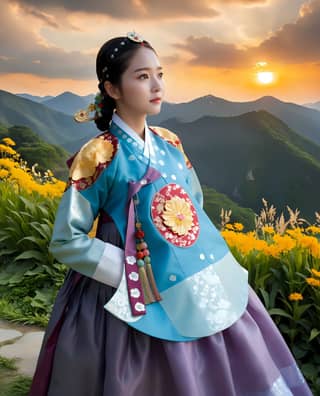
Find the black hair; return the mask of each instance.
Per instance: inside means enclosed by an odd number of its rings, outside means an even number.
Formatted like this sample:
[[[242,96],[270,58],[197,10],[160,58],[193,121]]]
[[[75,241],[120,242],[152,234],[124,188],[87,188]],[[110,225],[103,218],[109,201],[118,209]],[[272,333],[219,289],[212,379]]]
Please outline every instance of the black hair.
[[[121,79],[122,75],[127,69],[129,67],[130,61],[135,54],[137,50],[143,46],[152,50],[156,53],[152,46],[147,41],[143,40],[143,43],[134,41],[126,37],[116,37],[105,42],[100,49],[97,55],[96,62],[96,72],[99,82],[98,87],[103,97],[101,105],[101,117],[96,118],[95,122],[98,129],[104,131],[108,129],[116,104],[115,100],[108,95],[104,87],[104,83],[108,80],[114,85],[121,88]]]

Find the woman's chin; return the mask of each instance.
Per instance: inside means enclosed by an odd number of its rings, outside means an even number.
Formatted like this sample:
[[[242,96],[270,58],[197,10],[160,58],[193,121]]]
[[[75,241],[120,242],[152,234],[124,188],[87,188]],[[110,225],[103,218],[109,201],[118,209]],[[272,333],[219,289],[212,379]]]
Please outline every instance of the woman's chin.
[[[161,109],[161,103],[159,106],[155,106],[154,108],[149,111],[148,110],[148,115],[156,115],[160,113]]]

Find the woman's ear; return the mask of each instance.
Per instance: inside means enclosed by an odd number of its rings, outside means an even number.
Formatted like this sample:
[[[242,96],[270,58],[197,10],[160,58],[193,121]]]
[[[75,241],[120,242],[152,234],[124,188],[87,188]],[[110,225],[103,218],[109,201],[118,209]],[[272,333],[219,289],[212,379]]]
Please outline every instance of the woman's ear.
[[[107,94],[115,100],[117,100],[121,97],[120,92],[120,90],[114,85],[109,81],[105,81],[104,84],[105,92],[106,90]]]

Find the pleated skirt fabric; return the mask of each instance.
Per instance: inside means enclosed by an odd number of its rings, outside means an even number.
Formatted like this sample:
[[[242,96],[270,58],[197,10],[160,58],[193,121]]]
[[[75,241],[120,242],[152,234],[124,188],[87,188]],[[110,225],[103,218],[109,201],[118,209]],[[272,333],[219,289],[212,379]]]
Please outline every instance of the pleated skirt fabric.
[[[102,308],[113,295],[115,289],[70,270],[58,294],[44,338],[32,387],[29,396],[207,396],[310,396],[312,393],[305,380],[281,334],[252,288],[249,288],[249,299],[246,311],[231,327],[219,333],[190,342],[177,342],[161,340],[140,332],[121,321]],[[104,229],[104,238],[120,246],[120,242],[113,229]],[[47,364],[51,358],[52,365]]]

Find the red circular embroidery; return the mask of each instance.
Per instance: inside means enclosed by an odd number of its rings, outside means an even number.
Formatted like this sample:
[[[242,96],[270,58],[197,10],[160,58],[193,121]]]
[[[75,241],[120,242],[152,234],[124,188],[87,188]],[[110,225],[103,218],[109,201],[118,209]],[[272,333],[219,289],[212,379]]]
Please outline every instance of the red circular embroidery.
[[[200,230],[198,218],[196,211],[193,204],[185,190],[179,185],[171,183],[165,186],[156,193],[152,201],[151,212],[152,219],[155,225],[161,234],[166,240],[179,247],[188,247],[195,243],[198,237]],[[183,235],[179,235],[179,233],[173,229],[176,227],[171,227],[165,219],[164,216],[166,203],[177,196],[183,204],[188,204],[188,213],[192,215],[192,222]],[[179,219],[184,215],[177,213],[176,217]]]

